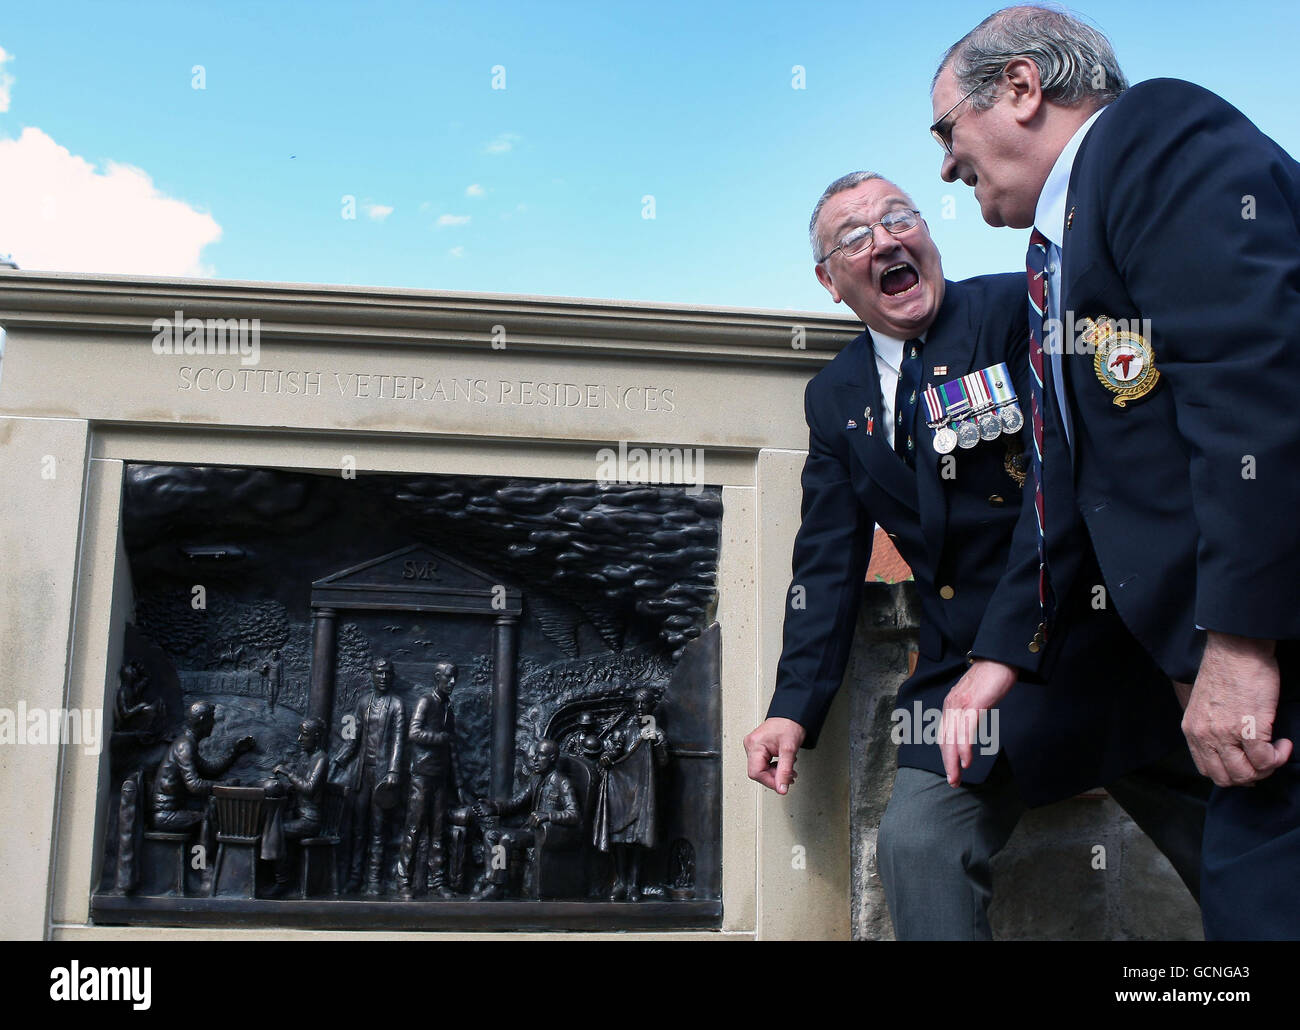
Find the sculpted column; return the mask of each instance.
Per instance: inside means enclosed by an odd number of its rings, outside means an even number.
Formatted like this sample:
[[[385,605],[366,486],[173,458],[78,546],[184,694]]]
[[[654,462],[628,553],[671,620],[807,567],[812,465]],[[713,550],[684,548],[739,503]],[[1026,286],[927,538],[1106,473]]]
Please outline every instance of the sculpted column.
[[[308,715],[321,718],[330,726],[334,680],[336,643],[336,610],[331,608],[314,608],[312,612],[313,620],[313,642]]]
[[[491,789],[493,798],[507,798],[512,791],[515,753],[516,701],[517,690],[516,669],[518,615],[499,615],[494,624],[494,678]]]

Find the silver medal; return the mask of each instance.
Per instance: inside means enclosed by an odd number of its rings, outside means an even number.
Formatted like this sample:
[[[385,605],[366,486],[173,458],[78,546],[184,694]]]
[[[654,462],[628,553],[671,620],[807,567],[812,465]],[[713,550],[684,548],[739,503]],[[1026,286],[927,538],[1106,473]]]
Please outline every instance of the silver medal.
[[[987,441],[995,440],[1002,432],[1002,422],[996,411],[987,411],[978,416],[977,422],[981,438]]]
[[[1024,418],[1023,414],[1017,405],[1013,403],[1003,407],[1000,412],[1001,421],[1004,429],[1007,433],[1016,433],[1024,426]]]
[[[980,440],[980,430],[974,421],[962,421],[955,426],[959,446],[964,449],[970,449],[976,446]]]
[[[933,445],[936,452],[940,454],[947,454],[953,451],[958,443],[958,435],[951,427],[944,425],[936,431],[933,440]]]

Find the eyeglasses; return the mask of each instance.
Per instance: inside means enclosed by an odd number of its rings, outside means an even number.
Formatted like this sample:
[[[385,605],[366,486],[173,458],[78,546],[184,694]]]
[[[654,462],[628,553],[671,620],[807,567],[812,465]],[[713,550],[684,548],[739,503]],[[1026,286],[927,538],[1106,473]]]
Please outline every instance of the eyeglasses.
[[[952,155],[951,124],[945,127],[943,123],[952,113],[972,96],[986,85],[1000,77],[1005,69],[1001,70],[985,78],[960,99],[937,120],[930,127],[930,133],[948,155]]]
[[[855,257],[871,249],[874,244],[874,227],[879,225],[892,235],[900,235],[916,227],[920,220],[920,211],[913,209],[899,208],[887,212],[878,222],[856,228],[844,236],[837,245],[819,259],[818,264],[826,262],[836,251],[842,251],[847,258]]]

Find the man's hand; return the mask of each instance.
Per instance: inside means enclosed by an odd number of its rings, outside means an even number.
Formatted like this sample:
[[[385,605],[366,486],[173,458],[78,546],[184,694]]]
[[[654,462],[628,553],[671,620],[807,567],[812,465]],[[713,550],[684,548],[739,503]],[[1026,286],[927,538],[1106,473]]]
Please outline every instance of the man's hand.
[[[782,795],[786,794],[790,786],[797,777],[794,766],[798,750],[807,735],[804,728],[793,720],[778,717],[768,719],[745,737],[743,743],[748,759],[748,775],[752,779]]]
[[[942,758],[948,782],[953,788],[961,784],[961,774],[973,761],[972,744],[976,734],[980,713],[996,707],[1018,680],[1016,668],[994,661],[981,659],[975,661],[963,676],[950,690],[944,702],[939,734]]]
[[[1261,781],[1290,759],[1293,746],[1291,740],[1271,740],[1279,696],[1280,682],[1274,642],[1211,632],[1181,725],[1198,769],[1220,787],[1241,786]]]

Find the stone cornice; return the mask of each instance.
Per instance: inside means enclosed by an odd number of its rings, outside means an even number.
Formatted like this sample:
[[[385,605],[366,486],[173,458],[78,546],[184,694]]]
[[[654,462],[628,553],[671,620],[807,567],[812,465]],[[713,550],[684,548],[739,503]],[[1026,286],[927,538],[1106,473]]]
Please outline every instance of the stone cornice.
[[[263,340],[351,344],[380,343],[480,349],[489,345],[494,325],[505,326],[508,350],[574,355],[655,356],[710,362],[803,366],[815,371],[861,329],[857,320],[817,313],[598,300],[321,285],[12,271],[0,271],[0,325],[11,331],[25,328],[151,334],[153,321],[181,310],[186,318],[258,318]],[[804,349],[792,345],[796,326],[804,329]]]

